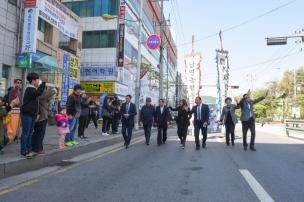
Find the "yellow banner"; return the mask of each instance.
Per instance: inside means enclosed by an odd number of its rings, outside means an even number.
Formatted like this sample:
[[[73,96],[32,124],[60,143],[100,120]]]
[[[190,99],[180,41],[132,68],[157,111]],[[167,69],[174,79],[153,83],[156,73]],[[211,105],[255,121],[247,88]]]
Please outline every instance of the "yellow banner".
[[[70,56],[70,70],[69,68],[70,74],[70,78],[71,80],[75,80],[79,81],[80,79],[80,62],[78,57],[71,55]]]
[[[97,94],[102,94],[106,92],[110,94],[114,94],[115,92],[115,82],[81,82],[81,86],[85,89],[86,93]]]

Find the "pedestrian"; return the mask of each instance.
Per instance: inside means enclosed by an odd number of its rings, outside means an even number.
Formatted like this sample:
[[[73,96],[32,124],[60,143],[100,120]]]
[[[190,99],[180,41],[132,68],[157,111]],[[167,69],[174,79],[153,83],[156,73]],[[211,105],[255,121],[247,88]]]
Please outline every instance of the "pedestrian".
[[[113,105],[114,99],[113,97],[110,97],[108,106],[109,106],[110,117],[109,117],[106,130],[108,135],[109,134],[111,133],[110,130],[111,128],[113,132],[113,123],[114,111],[115,109]]]
[[[78,137],[82,139],[87,139],[87,138],[84,134],[86,126],[88,121],[89,111],[90,111],[89,107],[89,103],[91,100],[91,98],[87,98],[87,94],[84,92],[83,91],[80,98],[81,108],[81,114],[79,118],[78,133]]]
[[[158,147],[159,146],[166,143],[167,138],[167,134],[168,122],[170,121],[171,117],[171,115],[168,107],[166,106],[165,105],[165,101],[164,99],[160,99],[159,101],[159,105],[160,106],[156,107],[155,117],[155,121],[157,126],[158,131],[157,140]]]
[[[246,151],[248,146],[247,141],[247,135],[248,129],[250,130],[251,134],[250,146],[250,150],[255,151],[256,151],[254,144],[255,144],[255,134],[256,136],[255,129],[255,114],[253,108],[255,104],[263,100],[267,97],[268,93],[268,91],[265,96],[260,97],[256,99],[252,99],[250,94],[250,90],[249,89],[248,93],[244,94],[242,99],[238,104],[238,105],[241,109],[241,118],[240,118],[242,122],[243,142],[244,151],[245,149]]]
[[[114,112],[113,111],[112,124],[112,134],[117,134],[118,132],[119,122],[121,118],[120,107],[121,109],[120,102],[118,99],[115,99],[112,104]]]
[[[70,95],[69,96],[67,100],[66,107],[67,114],[69,118],[69,130],[70,132],[66,134],[65,139],[65,146],[71,147],[72,146],[80,144],[78,143],[80,142],[76,141],[75,142],[74,135],[76,131],[79,120],[79,118],[81,114],[81,109],[80,96],[82,89],[81,85],[78,84],[74,86],[73,93]]]
[[[21,155],[25,156],[27,158],[31,158],[35,156],[35,155],[32,151],[32,146],[31,142],[32,138],[32,133],[35,125],[35,121],[39,119],[39,112],[38,107],[39,109],[38,97],[43,94],[44,91],[46,86],[45,82],[40,80],[38,74],[34,73],[29,73],[27,76],[27,80],[29,84],[26,89],[24,94],[23,103],[21,107],[21,120],[22,124],[21,145]]]
[[[177,122],[178,130],[178,137],[180,138],[183,150],[185,148],[185,144],[188,132],[188,127],[190,126],[190,122],[191,116],[190,109],[186,100],[182,99],[184,100],[181,100],[180,105],[178,108],[174,109],[171,107],[168,108],[172,110],[173,111],[177,111],[178,113],[176,121]]]
[[[6,102],[10,105],[11,109],[10,114],[11,112],[11,117],[10,122],[6,124],[7,132],[7,133],[8,136],[11,144],[13,141],[18,139],[18,135],[19,133],[21,120],[20,115],[20,109],[21,103],[22,97],[21,99],[22,91],[22,80],[20,79],[15,79],[14,82],[14,87],[13,87],[8,91],[7,98]]]
[[[140,112],[140,121],[142,122],[144,129],[145,138],[146,142],[146,145],[150,145],[151,129],[153,124],[155,112],[155,106],[154,108],[151,104],[152,101],[151,98],[147,97],[146,99],[146,103],[142,108]]]
[[[98,107],[96,103],[92,97],[91,96],[91,101],[89,103],[89,114],[86,128],[88,128],[89,125],[92,119],[94,125],[97,130],[98,126],[97,122],[98,118]]]
[[[6,105],[5,101],[4,103],[4,98],[0,97],[0,154],[4,154],[3,153],[2,149],[7,145],[9,140],[7,135],[4,123],[5,117],[7,116],[8,112],[10,109],[10,107]]]
[[[35,124],[32,137],[32,142],[31,140],[32,145],[32,149],[35,153],[40,154],[44,154],[43,145],[43,141],[45,136],[47,124],[48,122],[49,105],[53,96],[58,92],[55,88],[48,86],[46,86],[41,96],[38,97],[38,105],[39,117],[35,122]]]
[[[69,120],[68,116],[66,112],[66,108],[64,107],[62,107],[60,112],[55,115],[55,118],[57,127],[57,131],[59,136],[58,147],[59,149],[63,149],[65,148],[64,139],[65,141],[65,136],[70,132],[69,129]]]
[[[234,111],[240,107],[232,103],[232,99],[229,97],[228,96],[225,100],[225,104],[227,104],[223,107],[220,119],[219,124],[223,124],[225,125],[226,139],[226,145],[229,146],[230,144],[230,138],[231,140],[231,145],[233,146],[236,144],[234,143],[235,137],[235,126],[237,123],[238,122],[237,117]],[[231,135],[231,139],[230,137]]]
[[[136,107],[134,103],[131,103],[132,96],[131,95],[127,95],[125,98],[125,103],[123,103],[121,108],[122,118],[122,133],[124,140],[125,143],[124,144],[126,148],[126,150],[129,146],[131,141],[132,135],[132,131],[134,127],[134,118],[137,114],[137,112]]]
[[[179,111],[177,110],[183,106],[183,101],[182,99],[179,103],[179,106],[176,108],[172,108],[170,105],[169,108],[172,112],[173,111]],[[182,137],[180,136],[179,127],[177,127],[177,134],[180,141],[181,146],[182,144]],[[177,116],[174,116],[177,126],[178,124]]]
[[[106,97],[103,104],[102,109],[102,120],[103,118],[102,127],[102,135],[106,136],[110,135],[107,133],[107,129],[109,124],[109,120],[110,120],[112,115],[111,115],[110,98],[108,97]]]
[[[199,137],[201,131],[203,136],[202,143],[202,148],[206,148],[207,135],[207,131],[209,118],[209,109],[208,105],[202,103],[201,97],[196,97],[195,100],[196,106],[193,107],[191,111],[191,114],[194,114],[194,132],[195,136],[196,150],[199,150],[200,148],[200,142]]]

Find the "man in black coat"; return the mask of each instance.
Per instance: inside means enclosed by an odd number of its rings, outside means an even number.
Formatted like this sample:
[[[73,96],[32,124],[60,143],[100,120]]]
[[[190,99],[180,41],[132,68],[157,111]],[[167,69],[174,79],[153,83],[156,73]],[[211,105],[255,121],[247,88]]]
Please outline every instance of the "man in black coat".
[[[155,107],[151,105],[151,98],[146,98],[146,103],[142,108],[140,114],[140,121],[142,122],[144,129],[145,137],[146,141],[146,145],[148,145],[150,144],[151,130],[153,124],[153,120],[155,112]]]
[[[157,125],[158,131],[157,142],[159,146],[165,143],[167,139],[167,135],[168,121],[169,121],[171,117],[169,109],[166,105],[165,107],[165,103],[164,99],[160,99],[159,104],[160,105],[156,108],[155,117],[155,121]]]
[[[194,124],[195,132],[194,130],[195,136],[196,149],[198,150],[200,149],[200,145],[199,136],[201,130],[202,132],[203,138],[202,143],[202,147],[205,148],[206,146],[207,134],[207,130],[209,119],[209,109],[208,105],[202,104],[202,102],[201,97],[196,97],[195,101],[196,105],[196,106],[193,107],[191,111],[191,114],[194,114]]]

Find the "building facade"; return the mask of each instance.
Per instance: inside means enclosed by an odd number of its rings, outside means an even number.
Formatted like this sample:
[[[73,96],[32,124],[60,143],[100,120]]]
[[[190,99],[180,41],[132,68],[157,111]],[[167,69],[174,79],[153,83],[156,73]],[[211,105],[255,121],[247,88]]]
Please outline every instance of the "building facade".
[[[21,78],[22,74],[22,71],[15,68],[15,58],[18,51],[18,47],[20,43],[19,36],[19,30],[21,25],[20,18],[20,14],[21,0],[1,0],[0,3],[0,73],[1,77],[0,84],[1,82],[0,89],[0,96],[4,95],[6,90],[13,82],[14,78]]]
[[[24,10],[21,53],[16,56],[16,68],[23,70],[25,76],[29,72],[35,72],[46,77],[49,85],[57,86],[60,90],[59,97],[64,104],[67,100],[67,97],[71,92],[75,84],[80,83],[80,55],[82,34],[82,30],[79,17],[57,0],[28,0],[24,2]]]
[[[81,82],[89,94],[101,95],[105,93],[115,96],[121,99],[128,94],[135,96],[135,85],[137,68],[138,52],[138,41],[141,40],[141,70],[140,74],[141,82],[140,105],[143,105],[146,97],[151,97],[154,103],[157,104],[159,97],[159,60],[160,54],[159,50],[149,50],[145,43],[148,36],[152,34],[160,34],[160,9],[159,4],[148,0],[144,2],[143,6],[142,27],[139,28],[140,0],[89,0],[83,1],[63,0],[64,4],[74,12],[81,17],[81,22],[83,29],[83,41],[81,55]],[[175,83],[176,73],[176,48],[169,29],[164,29],[166,40],[169,48],[165,48],[164,77],[168,78],[168,82],[164,81],[169,84],[163,88],[171,90],[168,94],[168,101],[171,97],[174,104],[175,94],[175,86],[171,83]],[[139,39],[139,30],[141,33],[141,39]],[[165,70],[168,65],[168,71]]]

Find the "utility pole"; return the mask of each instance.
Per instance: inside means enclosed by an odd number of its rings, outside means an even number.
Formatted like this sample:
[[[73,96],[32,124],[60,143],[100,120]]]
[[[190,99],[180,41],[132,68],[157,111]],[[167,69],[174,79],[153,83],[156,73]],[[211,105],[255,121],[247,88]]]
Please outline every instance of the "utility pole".
[[[140,11],[138,20],[139,24],[138,35],[138,50],[137,65],[136,80],[136,84],[135,101],[136,109],[138,113],[137,114],[135,117],[135,129],[138,129],[139,119],[139,111],[140,93],[141,88],[140,83],[141,85],[140,78],[141,60],[141,44],[142,46],[141,37],[142,20],[143,12],[143,0],[140,0]]]
[[[166,80],[167,78],[166,83],[166,99],[168,103],[168,98],[169,84],[169,59],[168,61],[169,55],[169,48],[167,48],[167,59],[166,63],[167,61],[166,70]]]
[[[296,78],[297,74],[296,76],[297,72],[295,67],[294,69],[294,96],[298,95],[297,94],[297,84],[296,86],[297,80]]]
[[[162,99],[163,97],[163,50],[164,46],[163,39],[163,28],[164,18],[163,14],[164,6],[164,0],[160,0],[161,2],[161,10],[160,27],[160,35],[161,41],[160,50],[159,67],[159,98]]]

